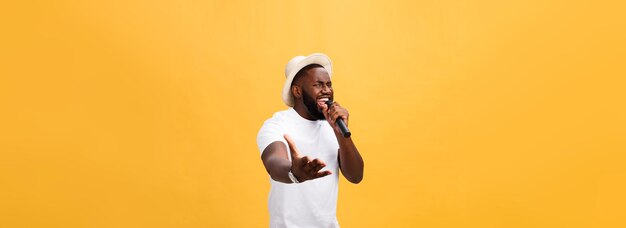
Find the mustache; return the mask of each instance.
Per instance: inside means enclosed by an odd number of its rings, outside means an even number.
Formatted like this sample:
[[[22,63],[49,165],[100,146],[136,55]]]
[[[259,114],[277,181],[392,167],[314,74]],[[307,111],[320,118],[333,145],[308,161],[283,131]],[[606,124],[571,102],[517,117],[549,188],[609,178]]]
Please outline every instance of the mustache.
[[[303,92],[303,102],[308,111],[310,115],[318,120],[323,120],[326,118],[325,117],[322,112],[318,108],[316,99],[312,96],[306,92]]]

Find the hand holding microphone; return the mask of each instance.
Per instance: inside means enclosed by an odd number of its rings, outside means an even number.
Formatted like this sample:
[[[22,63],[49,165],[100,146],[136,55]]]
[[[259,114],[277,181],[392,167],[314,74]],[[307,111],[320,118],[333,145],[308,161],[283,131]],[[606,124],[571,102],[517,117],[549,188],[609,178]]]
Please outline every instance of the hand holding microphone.
[[[324,111],[324,114],[330,122],[334,119],[336,124],[339,128],[344,138],[347,138],[351,136],[351,133],[348,128],[342,117],[348,118],[348,114],[346,110],[342,108],[339,110],[334,109],[335,106],[333,106],[334,102],[332,100],[328,100],[324,103],[326,103],[327,107]],[[337,107],[341,107],[338,105],[337,103]],[[333,110],[330,109],[333,108]]]

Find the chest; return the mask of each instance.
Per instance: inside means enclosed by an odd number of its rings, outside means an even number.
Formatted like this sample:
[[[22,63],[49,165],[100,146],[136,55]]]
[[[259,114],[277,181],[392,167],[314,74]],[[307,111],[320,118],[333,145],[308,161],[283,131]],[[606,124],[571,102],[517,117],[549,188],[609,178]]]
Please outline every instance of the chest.
[[[321,159],[328,164],[336,162],[338,150],[338,144],[332,128],[325,122],[319,121],[318,123],[312,124],[291,125],[285,127],[285,132],[291,136],[295,143],[299,151],[302,156],[308,156],[312,158],[317,158]]]

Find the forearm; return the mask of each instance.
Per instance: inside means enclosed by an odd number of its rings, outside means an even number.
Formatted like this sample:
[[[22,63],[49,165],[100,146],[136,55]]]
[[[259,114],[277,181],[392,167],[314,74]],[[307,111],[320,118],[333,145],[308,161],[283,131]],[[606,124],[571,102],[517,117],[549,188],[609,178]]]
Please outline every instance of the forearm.
[[[356,184],[360,182],[363,178],[364,163],[362,158],[358,150],[352,141],[351,137],[345,138],[341,135],[337,135],[339,146],[339,153],[338,157],[340,167],[343,174],[346,179],[351,182]]]
[[[273,158],[268,159],[266,166],[269,173],[272,179],[279,182],[286,183],[292,183],[288,176],[288,172],[290,171],[291,167],[291,163],[289,160],[281,158],[275,157]]]
[[[284,143],[279,141],[276,141],[267,146],[263,153],[261,158],[268,173],[273,180],[284,183],[293,183],[289,178],[288,173],[291,169],[292,162],[289,159],[287,153],[287,149]]]

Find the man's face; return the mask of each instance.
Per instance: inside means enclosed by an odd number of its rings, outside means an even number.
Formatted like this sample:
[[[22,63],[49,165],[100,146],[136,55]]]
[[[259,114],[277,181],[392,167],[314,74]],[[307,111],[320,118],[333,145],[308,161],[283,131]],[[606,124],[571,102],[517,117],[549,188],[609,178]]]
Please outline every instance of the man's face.
[[[319,120],[324,120],[325,118],[322,112],[322,105],[325,104],[324,100],[328,99],[333,100],[333,94],[332,83],[329,75],[325,68],[321,67],[315,67],[308,70],[306,75],[302,78],[301,82],[302,94],[303,102],[308,111],[311,116]]]

